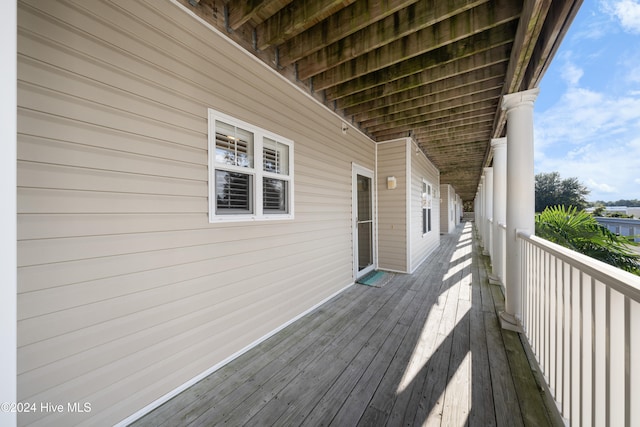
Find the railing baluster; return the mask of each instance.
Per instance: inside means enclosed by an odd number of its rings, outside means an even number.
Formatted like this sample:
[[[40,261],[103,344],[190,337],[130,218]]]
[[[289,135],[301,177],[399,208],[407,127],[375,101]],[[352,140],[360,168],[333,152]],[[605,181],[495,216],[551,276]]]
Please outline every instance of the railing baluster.
[[[571,388],[570,401],[572,405],[570,418],[575,425],[580,425],[582,420],[582,397],[581,393],[582,385],[582,293],[581,272],[576,268],[569,266],[571,274],[570,279],[572,299],[571,333],[571,358],[572,362],[571,379]]]
[[[564,418],[572,425],[613,426],[622,425],[631,426],[640,425],[640,395],[640,279],[627,273],[535,237],[519,233],[521,239],[523,282],[522,303],[524,330],[545,378]]]
[[[597,302],[596,309],[596,370],[595,374],[596,384],[596,412],[595,425],[602,426],[607,425],[608,421],[608,342],[607,336],[609,328],[608,313],[609,302],[607,289],[596,280],[596,294],[595,298]]]
[[[626,412],[625,396],[625,337],[626,333],[625,326],[625,296],[614,290],[607,288],[609,291],[610,310],[609,315],[610,319],[609,340],[609,383],[608,392],[610,425],[615,426],[623,426]]]
[[[631,396],[631,356],[630,352],[631,340],[630,332],[631,328],[630,317],[631,319],[630,306],[630,299],[624,296],[624,330],[625,328],[624,337],[624,395],[625,407],[624,418],[625,426],[631,426],[631,404],[632,400],[630,400]]]
[[[575,412],[577,416],[578,421],[576,425],[582,425],[583,407],[583,391],[584,377],[583,373],[584,367],[584,291],[584,275],[581,271],[577,270],[577,304],[577,322],[578,334],[577,339],[578,353],[576,357],[578,358],[577,377],[577,382],[574,386],[576,391],[576,395],[572,397],[576,406]],[[575,424],[575,420],[573,417],[572,419]]]
[[[629,402],[640,402],[640,303],[629,300],[629,362],[629,395],[626,397]],[[629,421],[628,425],[633,426],[640,425],[640,405],[634,404],[630,406]]]

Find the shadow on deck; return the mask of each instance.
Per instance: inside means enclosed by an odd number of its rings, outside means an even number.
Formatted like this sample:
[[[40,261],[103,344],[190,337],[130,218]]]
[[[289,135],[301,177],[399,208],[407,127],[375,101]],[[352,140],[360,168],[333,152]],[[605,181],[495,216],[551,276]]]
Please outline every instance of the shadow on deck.
[[[471,223],[465,222],[453,234],[441,236],[441,245],[413,275],[399,275],[382,288],[355,285],[134,423],[143,426],[227,425],[232,426],[309,425],[361,426],[400,425],[485,426],[550,425],[552,419],[530,366],[519,334],[500,329],[496,313],[503,308],[504,300],[500,287],[488,285],[484,259],[476,246]]]

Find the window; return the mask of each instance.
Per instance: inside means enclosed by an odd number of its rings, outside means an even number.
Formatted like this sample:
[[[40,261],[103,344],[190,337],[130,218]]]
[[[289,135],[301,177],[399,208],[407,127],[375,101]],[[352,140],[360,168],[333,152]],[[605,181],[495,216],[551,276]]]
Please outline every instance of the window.
[[[422,231],[423,235],[431,231],[432,228],[431,223],[432,196],[432,186],[427,182],[423,180],[422,185]]]
[[[279,219],[293,219],[293,141],[287,139],[210,109],[209,114],[209,177],[210,187],[209,202],[210,222]]]

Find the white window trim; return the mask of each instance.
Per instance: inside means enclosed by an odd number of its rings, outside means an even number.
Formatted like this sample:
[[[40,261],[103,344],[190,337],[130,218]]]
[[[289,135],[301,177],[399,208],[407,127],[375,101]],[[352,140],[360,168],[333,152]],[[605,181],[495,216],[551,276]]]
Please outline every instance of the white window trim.
[[[291,140],[233,117],[208,108],[208,193],[209,223],[262,221],[277,220],[294,220],[294,142]],[[216,214],[216,194],[215,175],[216,169],[246,174],[251,176],[253,180],[252,204],[254,208],[254,212],[250,214],[226,214],[222,215]],[[216,120],[250,131],[254,134],[253,162],[254,168],[249,168],[217,163],[215,159],[216,143],[215,124]],[[287,200],[288,206],[287,213],[264,213],[263,206],[263,178],[272,178],[287,181]],[[263,141],[265,137],[289,146],[288,161],[288,174],[286,175],[263,171]]]
[[[425,185],[426,185],[427,194],[426,199],[426,207],[422,207],[422,199],[421,202],[421,219],[424,221],[423,217],[424,213],[423,211],[426,209],[427,219],[426,217],[427,225],[427,231],[422,233],[422,237],[426,236],[433,231],[433,200],[435,196],[434,193],[434,187],[430,182],[423,178],[422,180],[421,193],[422,197],[422,191]],[[429,210],[431,210],[431,224],[429,224]],[[423,230],[423,225],[421,222],[421,230]]]

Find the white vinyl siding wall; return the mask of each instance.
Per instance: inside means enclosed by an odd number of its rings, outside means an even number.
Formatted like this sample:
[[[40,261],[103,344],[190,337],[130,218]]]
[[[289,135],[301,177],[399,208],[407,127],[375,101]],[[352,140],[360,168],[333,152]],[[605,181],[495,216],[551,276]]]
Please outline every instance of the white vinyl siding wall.
[[[440,185],[440,199],[441,203],[440,208],[440,232],[445,234],[450,233],[455,229],[456,223],[456,195],[452,186],[448,184]]]
[[[403,272],[408,272],[407,243],[407,139],[403,139],[388,142],[378,143],[377,149],[378,213],[378,264],[380,269]],[[392,190],[387,189],[387,179],[391,176],[395,176],[397,184],[396,188]]]
[[[410,161],[411,167],[411,216],[409,233],[411,241],[411,259],[410,272],[412,272],[424,261],[429,254],[439,246],[440,240],[440,236],[439,232],[440,228],[440,199],[438,194],[433,194],[439,187],[439,172],[435,166],[431,163],[421,151],[417,150],[414,142],[409,151],[411,157]],[[424,180],[431,184],[432,192],[431,231],[423,235],[422,230],[422,186]]]
[[[19,424],[70,425],[84,421],[93,425],[110,425],[125,418],[236,353],[353,282],[351,218],[351,162],[374,169],[375,144],[358,132],[341,133],[341,120],[244,52],[169,2],[117,0],[111,3],[82,0],[65,2],[25,0],[18,7],[18,402],[91,402],[90,414],[18,414]],[[207,111],[210,107],[295,141],[295,221],[210,224],[208,220],[207,177]]]

